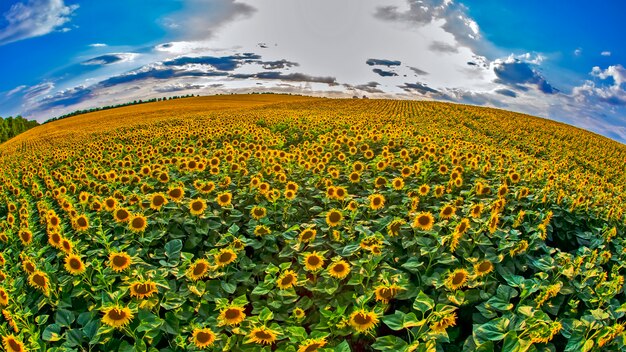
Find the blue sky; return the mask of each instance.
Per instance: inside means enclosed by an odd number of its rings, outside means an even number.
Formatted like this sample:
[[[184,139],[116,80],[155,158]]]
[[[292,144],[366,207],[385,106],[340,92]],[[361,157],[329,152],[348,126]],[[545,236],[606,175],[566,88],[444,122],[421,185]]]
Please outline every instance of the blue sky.
[[[358,95],[385,98],[436,100],[497,107],[563,121],[626,143],[626,53],[620,19],[626,11],[626,2],[606,1],[591,4],[583,1],[441,0],[141,0],[124,1],[22,0],[0,2],[0,116],[21,115],[41,121],[78,109],[168,95],[268,91],[338,97]]]

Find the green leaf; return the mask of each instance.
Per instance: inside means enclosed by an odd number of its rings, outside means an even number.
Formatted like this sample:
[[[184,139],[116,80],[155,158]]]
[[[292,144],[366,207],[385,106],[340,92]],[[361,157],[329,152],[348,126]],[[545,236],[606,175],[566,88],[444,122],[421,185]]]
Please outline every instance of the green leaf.
[[[403,325],[405,313],[404,313],[400,311],[396,310],[393,315],[387,315],[382,317],[382,321],[391,329],[396,331],[404,329]]]
[[[178,262],[180,258],[180,253],[182,249],[183,245],[181,240],[179,239],[174,239],[176,240],[169,241],[165,246],[165,254],[168,258],[170,263],[171,262]]]
[[[351,352],[351,350],[347,341],[345,339],[343,342],[336,346],[335,345],[334,352]]]
[[[221,286],[224,291],[230,294],[234,293],[237,287],[236,285],[229,283],[225,281],[221,281]]]
[[[55,323],[62,327],[68,327],[74,322],[75,318],[74,314],[70,311],[62,309],[58,310],[55,316]]]
[[[267,307],[264,307],[259,314],[258,319],[264,322],[266,322],[272,320],[274,316],[273,312]]]
[[[413,304],[413,308],[423,313],[425,313],[430,310],[434,308],[435,304],[434,300],[432,299],[428,296],[422,291],[420,291]]]
[[[390,336],[385,336],[377,338],[374,344],[372,344],[372,348],[381,351],[402,351],[408,346],[407,342],[397,336],[393,336],[389,335]]]
[[[509,324],[509,320],[503,317],[495,319],[481,325],[474,329],[474,333],[479,341],[498,341],[504,339],[507,332],[507,328]]]
[[[60,331],[61,333],[61,327],[57,324],[49,324],[45,329],[42,334],[42,339],[46,341],[54,342],[55,341],[59,341],[61,338]]]

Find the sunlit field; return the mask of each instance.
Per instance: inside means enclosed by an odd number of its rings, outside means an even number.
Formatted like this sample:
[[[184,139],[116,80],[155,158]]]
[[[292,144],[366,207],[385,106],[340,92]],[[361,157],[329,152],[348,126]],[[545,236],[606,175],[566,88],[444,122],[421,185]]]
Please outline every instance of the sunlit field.
[[[72,117],[38,126],[0,145],[0,171],[0,334],[6,351],[336,351],[624,351],[626,246],[626,146],[575,127],[502,110],[432,102],[351,99],[341,100],[279,95],[236,95],[182,99],[127,107]]]

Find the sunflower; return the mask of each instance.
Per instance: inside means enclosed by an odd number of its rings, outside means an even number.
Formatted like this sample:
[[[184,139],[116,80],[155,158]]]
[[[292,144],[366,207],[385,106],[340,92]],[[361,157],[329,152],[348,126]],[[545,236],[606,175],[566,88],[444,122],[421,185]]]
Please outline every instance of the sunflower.
[[[179,186],[175,186],[177,187],[173,187],[169,188],[167,194],[170,199],[175,202],[180,202],[184,197],[185,192],[183,187]]]
[[[159,210],[168,203],[168,201],[165,195],[161,193],[156,193],[150,196],[150,208],[154,210]]]
[[[349,174],[349,179],[351,183],[356,183],[360,182],[360,176],[358,172],[355,171]]]
[[[385,304],[389,303],[390,300],[393,299],[402,288],[396,284],[392,284],[390,285],[379,285],[375,288],[374,292],[375,292],[376,301],[380,301]]]
[[[424,184],[419,187],[418,192],[420,196],[425,196],[429,193],[430,189],[430,186],[426,184]]]
[[[305,254],[304,260],[305,268],[305,269],[309,271],[316,271],[324,267],[324,258],[322,255],[315,251],[316,252]]]
[[[129,229],[134,232],[143,232],[146,228],[148,223],[147,222],[147,218],[142,215],[136,214],[131,217],[131,218],[129,222]]]
[[[68,239],[62,236],[60,244],[60,248],[63,252],[67,254],[71,254],[73,250],[73,243]]]
[[[478,203],[480,204],[476,204],[471,208],[470,213],[470,215],[474,218],[479,218],[481,215],[484,207],[483,204]]]
[[[49,288],[49,280],[47,276],[44,272],[37,270],[30,274],[29,277],[29,281],[30,285],[44,292],[46,294]]]
[[[384,177],[380,177],[380,176],[375,179],[374,184],[375,188],[379,188],[385,186],[387,182],[387,181]]]
[[[7,306],[9,302],[9,296],[8,294],[4,288],[0,288],[0,306]]]
[[[203,194],[208,194],[214,190],[215,188],[215,183],[211,181],[201,185],[199,189],[199,192]]]
[[[158,292],[156,285],[153,281],[148,280],[148,281],[137,282],[130,284],[130,295],[142,299],[148,297],[149,299],[153,294]]]
[[[29,259],[24,259],[22,262],[22,266],[24,270],[27,274],[31,274],[35,272],[36,271],[36,267],[34,263]]]
[[[84,215],[81,215],[74,219],[74,226],[77,231],[86,231],[89,227],[89,222],[88,218]]]
[[[277,280],[277,286],[282,290],[288,289],[292,287],[296,284],[297,280],[297,275],[294,271],[290,270],[286,270]]]
[[[373,194],[368,197],[370,201],[370,208],[373,210],[377,210],[383,208],[385,204],[385,198],[383,195],[379,194]]]
[[[445,187],[440,185],[438,185],[437,187],[436,185],[434,192],[435,192],[435,196],[438,198],[442,197],[445,191]]]
[[[449,274],[445,280],[445,285],[451,290],[457,290],[465,286],[467,282],[468,278],[468,274],[467,270],[460,268],[462,269],[457,269],[453,271]]]
[[[336,278],[341,279],[345,278],[349,273],[350,271],[350,266],[347,262],[343,260],[338,260],[340,261],[333,262],[328,268],[329,275]]]
[[[343,214],[337,209],[331,209],[326,215],[326,222],[330,227],[334,227],[338,225],[343,219]]]
[[[317,231],[315,229],[311,228],[307,228],[300,232],[299,237],[299,241],[302,242],[311,242],[315,239]]]
[[[398,235],[400,230],[402,226],[406,224],[406,221],[403,219],[397,218],[393,220],[387,225],[387,232],[389,236],[393,237]]]
[[[21,241],[24,246],[27,246],[31,244],[33,239],[33,235],[31,231],[27,229],[21,229],[18,234],[19,237]]]
[[[484,276],[488,274],[493,271],[494,267],[490,260],[485,260],[481,262],[474,265],[474,270],[477,276],[480,277]]]
[[[22,341],[18,340],[17,337],[12,334],[8,334],[10,335],[4,336],[2,338],[3,346],[6,351],[9,352],[24,352],[27,350],[26,349]]]
[[[201,198],[197,198],[192,200],[189,202],[190,213],[193,215],[198,216],[203,214],[206,209],[207,206],[205,201]]]
[[[217,338],[215,333],[209,328],[194,328],[192,335],[192,341],[196,347],[201,348],[209,347],[215,342]]]
[[[321,348],[323,348],[326,344],[327,342],[324,336],[323,338],[313,339],[309,339],[302,341],[297,351],[298,352],[316,352]]]
[[[251,331],[247,336],[250,342],[261,344],[268,344],[268,345],[273,343],[277,340],[278,332],[264,326],[259,327],[254,327]]]
[[[251,217],[255,219],[255,220],[259,220],[263,218],[267,215],[267,209],[261,206],[255,206],[251,209],[250,213]]]
[[[448,204],[449,205],[445,205],[441,210],[439,216],[442,219],[449,219],[455,214],[456,210],[457,209],[453,206]]]
[[[462,235],[469,229],[470,225],[469,219],[465,218],[463,219],[462,219],[456,227],[455,230],[455,232],[461,235]]]
[[[125,252],[111,252],[109,255],[109,266],[116,272],[120,272],[124,270],[130,266],[132,261],[130,255]]]
[[[499,222],[499,214],[497,213],[493,213],[490,218],[489,220],[488,227],[490,233],[493,234],[497,229]]]
[[[229,192],[222,192],[224,193],[220,193],[217,197],[216,200],[221,207],[226,207],[230,205],[231,205],[232,199],[232,194]]]
[[[436,313],[433,315],[435,320],[431,323],[430,328],[432,332],[439,333],[443,332],[449,327],[456,325],[456,312],[451,312],[453,313],[448,313],[444,314],[440,313]]]
[[[219,316],[218,315],[219,326],[227,325],[232,326],[238,325],[245,319],[246,315],[244,312],[245,309],[243,307],[232,305],[221,310]]]
[[[360,309],[353,312],[350,316],[348,320],[350,325],[358,332],[362,333],[367,332],[375,327],[379,321],[378,316],[375,312],[371,311],[367,311],[363,309]]]
[[[111,327],[118,328],[125,327],[123,326],[128,325],[133,318],[133,314],[129,307],[114,306],[105,309],[102,311],[104,315],[102,319],[102,322]]]
[[[83,262],[80,257],[80,256],[73,254],[71,254],[66,256],[64,261],[65,263],[64,267],[67,272],[73,275],[77,275],[81,274],[85,272],[85,266]]]
[[[217,266],[219,267],[223,267],[233,262],[237,259],[237,253],[235,252],[231,249],[227,248],[222,248],[218,253],[214,255],[214,259]]]
[[[207,260],[203,259],[197,259],[189,268],[187,274],[191,280],[195,281],[204,278],[207,274],[209,270],[210,266],[209,262]]]
[[[271,231],[269,227],[265,225],[257,225],[254,230],[255,237],[256,236],[260,237],[271,234]]]
[[[2,254],[1,252],[0,254],[0,266],[4,266],[6,263],[6,261],[3,255]]]
[[[400,190],[404,188],[405,184],[403,178],[399,177],[397,177],[392,180],[392,186],[394,189],[395,190]]]
[[[417,215],[412,223],[412,227],[415,227],[425,231],[431,230],[434,224],[434,219],[433,215],[429,212],[422,212],[418,214]]]
[[[131,213],[126,209],[121,207],[114,210],[113,213],[115,221],[119,223],[124,223],[129,221],[131,217]]]

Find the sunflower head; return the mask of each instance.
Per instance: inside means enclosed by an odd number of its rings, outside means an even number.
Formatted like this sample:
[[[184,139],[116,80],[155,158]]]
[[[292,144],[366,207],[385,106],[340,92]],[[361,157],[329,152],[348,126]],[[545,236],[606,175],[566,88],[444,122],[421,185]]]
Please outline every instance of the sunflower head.
[[[282,290],[288,289],[294,286],[297,282],[297,275],[294,271],[290,270],[286,270],[277,280],[277,286]]]
[[[120,272],[126,269],[130,266],[132,261],[131,257],[128,253],[124,252],[111,252],[109,255],[109,265],[115,272]]]
[[[23,352],[27,351],[22,341],[12,334],[8,334],[10,335],[3,336],[2,339],[4,349],[8,352]]]
[[[339,225],[339,224],[343,219],[343,214],[337,209],[332,209],[326,213],[326,222],[330,227],[334,227]]]
[[[118,306],[114,306],[105,309],[102,311],[104,315],[102,319],[102,322],[109,326],[116,328],[120,328],[123,327],[131,322],[134,316],[131,310],[127,307]]]
[[[205,201],[203,199],[197,198],[192,200],[191,200],[189,204],[190,213],[193,215],[197,216],[202,215],[205,211],[207,206]]]
[[[158,291],[157,290],[156,283],[152,281],[148,280],[149,281],[140,281],[132,283],[130,287],[130,295],[141,299],[144,298],[148,298]]]
[[[232,194],[229,192],[225,192],[218,194],[218,195],[216,199],[218,204],[222,207],[226,207],[230,205],[231,205],[232,199]]]
[[[216,334],[209,328],[195,328],[192,334],[192,341],[195,346],[199,348],[204,348],[213,345],[217,338]]]
[[[385,198],[383,195],[379,194],[373,194],[368,197],[370,201],[370,208],[374,210],[377,210],[383,208],[385,204]]]
[[[221,326],[226,325],[233,326],[238,325],[244,320],[246,316],[244,308],[236,305],[230,305],[220,311],[218,318],[219,324]]]
[[[167,194],[170,199],[175,202],[180,202],[184,197],[185,192],[183,188],[180,186],[175,186],[177,187],[172,187],[168,190]]]
[[[237,259],[237,253],[231,249],[227,248],[222,248],[218,253],[214,255],[215,264],[219,267],[223,267],[233,262]]]
[[[361,309],[352,313],[349,318],[349,323],[356,331],[361,333],[370,331],[376,326],[379,320],[378,315],[374,312]]]
[[[255,206],[251,209],[250,213],[251,217],[255,219],[255,220],[259,220],[263,218],[267,215],[267,209],[261,206]]]
[[[317,252],[312,252],[314,253],[309,253],[304,256],[304,261],[305,269],[309,271],[316,271],[324,267],[324,257],[320,254]]]
[[[47,293],[49,289],[49,281],[48,277],[44,272],[37,270],[33,272],[33,273],[29,275],[29,281],[30,285],[41,291],[45,293]]]
[[[339,260],[339,261],[334,262],[328,267],[328,271],[329,275],[336,278],[341,279],[345,278],[349,273],[350,271],[350,266],[347,262],[343,260]]]
[[[478,263],[474,265],[474,270],[477,276],[481,277],[486,275],[493,271],[494,267],[491,261],[487,260],[483,260],[483,261]]]
[[[263,345],[264,344],[270,345],[276,341],[279,333],[269,328],[264,326],[259,326],[261,327],[256,327],[251,330],[247,337],[248,337],[249,342],[255,343]]]
[[[70,254],[65,257],[65,264],[64,266],[67,272],[73,275],[77,275],[81,274],[85,272],[85,266],[79,255],[74,254]]]
[[[9,302],[9,296],[7,292],[4,288],[0,288],[0,306],[7,306]]]
[[[168,201],[165,195],[161,193],[155,193],[157,194],[153,194],[150,198],[150,208],[154,210],[159,210],[168,203]]]
[[[299,236],[299,240],[300,242],[304,242],[306,243],[311,242],[315,239],[317,231],[315,229],[311,228],[307,228],[300,232]]]
[[[308,339],[304,341],[302,341],[297,351],[298,352],[315,352],[319,351],[319,349],[324,347],[327,343],[326,339],[324,338],[319,338],[317,339]]]
[[[127,209],[119,207],[121,208],[117,208],[113,211],[113,215],[116,222],[122,223],[127,222],[131,219],[131,214]]]
[[[207,274],[210,268],[210,265],[208,261],[204,259],[198,259],[191,265],[187,273],[188,277],[192,280],[195,281],[204,278]]]
[[[148,224],[147,219],[144,215],[134,214],[130,219],[128,223],[129,229],[134,232],[142,232],[146,229]]]
[[[445,280],[445,286],[451,290],[457,290],[465,286],[467,282],[469,274],[466,269],[457,269],[453,271],[449,274]]]
[[[412,226],[416,228],[418,228],[425,231],[431,230],[434,224],[434,219],[433,215],[429,212],[422,212],[418,214],[417,215],[414,220]]]

